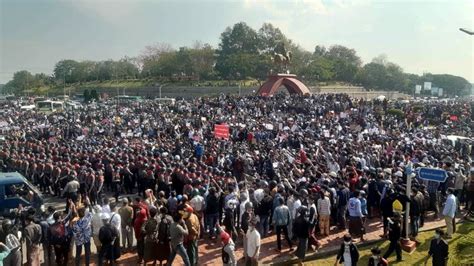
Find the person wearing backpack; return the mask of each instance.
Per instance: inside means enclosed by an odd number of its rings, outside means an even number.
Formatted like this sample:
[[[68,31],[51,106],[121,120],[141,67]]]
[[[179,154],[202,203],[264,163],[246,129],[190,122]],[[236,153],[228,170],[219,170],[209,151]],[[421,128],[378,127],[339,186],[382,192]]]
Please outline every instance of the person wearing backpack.
[[[111,224],[111,218],[109,214],[103,212],[102,216],[102,220],[104,224],[99,231],[99,239],[101,243],[101,248],[98,255],[98,266],[102,266],[105,260],[110,261],[110,264],[113,265],[117,257],[115,251],[114,244],[119,235],[119,232],[116,227]]]
[[[27,266],[36,266],[40,265],[40,247],[42,236],[42,229],[40,225],[33,222],[34,220],[33,215],[27,215],[25,221],[24,236],[26,240],[27,260]]]
[[[68,234],[68,229],[66,225],[69,216],[63,220],[60,212],[55,212],[53,216],[54,222],[48,229],[48,240],[50,245],[54,248],[54,252],[56,257],[56,264],[59,266],[66,266],[68,261],[68,256],[70,244],[70,238]]]
[[[160,222],[158,226],[158,245],[157,250],[160,252],[157,252],[157,261],[159,261],[161,266],[163,261],[168,260],[170,253],[170,226],[172,222],[172,218],[168,215],[167,214],[168,211],[166,207],[161,207],[160,210],[160,216],[159,218]]]

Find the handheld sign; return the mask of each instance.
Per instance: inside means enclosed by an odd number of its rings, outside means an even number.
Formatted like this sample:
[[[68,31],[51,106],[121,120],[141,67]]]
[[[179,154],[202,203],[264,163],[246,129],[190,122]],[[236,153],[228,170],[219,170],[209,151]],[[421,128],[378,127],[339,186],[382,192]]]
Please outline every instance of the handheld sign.
[[[445,182],[447,177],[447,173],[446,171],[441,169],[427,168],[420,168],[419,171],[419,177],[426,180],[441,182]]]
[[[214,128],[214,135],[216,138],[220,138],[228,140],[229,138],[229,126],[226,124],[223,124],[219,125],[215,125]]]

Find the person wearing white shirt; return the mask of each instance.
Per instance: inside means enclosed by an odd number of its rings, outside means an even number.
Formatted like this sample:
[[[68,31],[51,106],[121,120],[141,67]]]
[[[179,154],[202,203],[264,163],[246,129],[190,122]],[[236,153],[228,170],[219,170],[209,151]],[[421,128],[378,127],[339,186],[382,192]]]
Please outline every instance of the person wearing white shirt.
[[[446,239],[451,239],[454,227],[453,219],[454,220],[457,207],[456,198],[453,193],[453,189],[448,187],[447,192],[448,194],[444,208],[442,213],[445,219],[447,230]]]
[[[92,234],[94,243],[97,249],[97,253],[100,251],[101,243],[98,236],[99,236],[99,231],[103,224],[101,216],[102,212],[102,208],[98,205],[94,205],[96,206],[93,206],[92,211],[93,215],[91,220]]]
[[[246,242],[247,240],[246,249],[246,254],[249,261],[245,263],[247,264],[245,265],[258,265],[258,261],[260,249],[261,241],[260,235],[258,231],[255,227],[258,222],[258,219],[254,217],[250,222],[249,228],[246,235]]]
[[[118,213],[117,211],[116,204],[111,204],[110,222],[116,229],[117,227],[118,232],[122,231],[121,230],[121,217]]]

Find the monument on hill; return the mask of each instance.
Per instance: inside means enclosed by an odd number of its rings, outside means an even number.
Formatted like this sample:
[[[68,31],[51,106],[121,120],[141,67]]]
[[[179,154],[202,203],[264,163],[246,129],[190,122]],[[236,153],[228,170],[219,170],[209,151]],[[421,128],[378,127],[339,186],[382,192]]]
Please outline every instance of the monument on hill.
[[[296,75],[290,73],[288,67],[292,59],[292,55],[291,51],[286,51],[286,50],[283,44],[281,44],[279,53],[275,50],[274,54],[271,58],[277,69],[284,73],[270,74],[267,79],[267,80],[258,90],[257,94],[261,96],[270,96],[276,93],[280,87],[284,86],[290,94],[301,94],[303,95],[310,94],[310,91],[306,85],[298,79]]]

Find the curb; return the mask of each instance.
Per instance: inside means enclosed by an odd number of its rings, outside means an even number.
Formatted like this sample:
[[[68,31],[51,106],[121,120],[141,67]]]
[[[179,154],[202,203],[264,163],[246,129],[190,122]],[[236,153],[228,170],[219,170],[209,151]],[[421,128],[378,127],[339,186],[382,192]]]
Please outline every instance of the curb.
[[[304,262],[315,260],[324,257],[334,255],[338,252],[339,248],[338,246],[331,248],[322,252],[311,252],[305,256]],[[293,257],[289,257],[286,261],[273,262],[265,264],[262,263],[261,265],[282,266],[296,264],[297,259]],[[382,242],[388,240],[384,238],[369,240],[362,243],[357,243],[357,248],[361,248],[377,243]],[[418,232],[424,232],[433,231],[437,229],[447,227],[444,225],[426,229],[422,229]],[[460,224],[465,222],[465,218],[460,218],[455,224]]]

